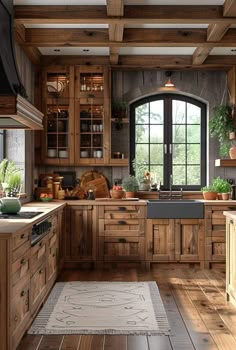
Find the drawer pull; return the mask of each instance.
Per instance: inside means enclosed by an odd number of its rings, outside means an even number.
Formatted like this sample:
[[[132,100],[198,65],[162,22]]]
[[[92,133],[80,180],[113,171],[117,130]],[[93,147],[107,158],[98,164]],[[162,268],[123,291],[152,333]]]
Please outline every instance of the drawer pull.
[[[229,206],[228,209],[229,210],[235,211],[236,209],[236,207],[234,206]]]
[[[119,211],[126,211],[127,210],[126,207],[120,206],[118,208]]]
[[[23,291],[25,290],[21,291],[20,295],[21,295],[22,298],[25,294],[25,291]]]
[[[26,261],[25,258],[22,258],[20,262],[22,266],[23,265],[27,262]]]
[[[119,241],[119,243],[126,243],[126,239],[125,238],[121,238],[117,241]]]
[[[233,224],[233,220],[230,220],[229,223],[232,224]]]
[[[39,270],[39,274],[42,274],[42,270]]]
[[[126,223],[126,221],[120,220],[118,222],[119,225],[125,225]]]
[[[40,242],[39,245],[40,249],[42,246],[42,242]]]
[[[23,239],[25,238],[25,234],[21,234],[20,238]]]

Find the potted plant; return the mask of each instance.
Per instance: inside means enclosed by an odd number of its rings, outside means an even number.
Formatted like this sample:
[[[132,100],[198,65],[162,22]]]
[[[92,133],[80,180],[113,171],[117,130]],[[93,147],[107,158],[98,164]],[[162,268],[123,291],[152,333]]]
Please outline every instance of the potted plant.
[[[4,197],[7,193],[8,196],[16,197],[19,193],[22,185],[21,173],[21,169],[19,169],[16,165],[14,161],[10,161],[7,159],[3,159],[1,163],[0,164],[0,178],[1,190]]]
[[[219,177],[217,177],[213,180],[212,184],[216,190],[218,194],[218,199],[222,199],[227,200],[229,199],[229,195],[231,191],[231,184],[227,181]]]
[[[147,169],[147,163],[144,161],[138,161],[135,159],[133,159],[132,164],[133,169],[138,180],[140,184],[139,186],[139,190],[143,191],[147,191],[150,190],[151,182],[151,174]]]
[[[220,105],[213,108],[213,116],[210,120],[209,123],[209,127],[210,135],[213,137],[217,137],[219,141],[220,147],[220,156],[224,157],[228,155],[230,146],[229,133],[233,132],[236,130],[235,123],[234,119],[232,115],[232,109],[233,108],[228,105]]]
[[[129,175],[129,177],[123,179],[122,184],[123,189],[126,191],[126,198],[133,198],[135,196],[135,192],[137,192],[139,188],[139,184],[138,179],[134,176]]]
[[[206,200],[216,200],[217,198],[217,192],[216,188],[212,185],[208,185],[210,186],[205,186],[201,188],[201,190],[203,194],[203,198]]]

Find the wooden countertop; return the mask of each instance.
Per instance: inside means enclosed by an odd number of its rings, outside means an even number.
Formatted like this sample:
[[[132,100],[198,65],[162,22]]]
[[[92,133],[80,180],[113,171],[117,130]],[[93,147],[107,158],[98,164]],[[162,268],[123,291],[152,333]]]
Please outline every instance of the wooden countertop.
[[[31,202],[26,204],[22,206],[21,211],[26,211],[43,212],[43,213],[31,219],[0,219],[0,239],[5,237],[3,236],[6,235],[17,233],[15,232],[26,230],[27,228],[32,226],[32,224],[37,222],[41,220],[46,216],[53,213],[54,212],[60,208],[63,208],[66,204],[66,202],[57,202],[54,201],[50,202]]]

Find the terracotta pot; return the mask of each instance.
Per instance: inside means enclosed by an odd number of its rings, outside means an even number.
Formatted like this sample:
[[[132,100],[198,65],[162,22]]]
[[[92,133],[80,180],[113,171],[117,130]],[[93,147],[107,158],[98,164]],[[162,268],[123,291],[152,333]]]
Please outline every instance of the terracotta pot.
[[[217,196],[217,192],[203,192],[203,196],[205,200],[216,200]]]
[[[134,198],[135,196],[135,192],[130,192],[126,191],[126,198]]]
[[[229,200],[229,195],[231,194],[227,193],[222,193],[222,200]]]
[[[231,159],[236,159],[236,146],[232,146],[229,151],[229,155]]]

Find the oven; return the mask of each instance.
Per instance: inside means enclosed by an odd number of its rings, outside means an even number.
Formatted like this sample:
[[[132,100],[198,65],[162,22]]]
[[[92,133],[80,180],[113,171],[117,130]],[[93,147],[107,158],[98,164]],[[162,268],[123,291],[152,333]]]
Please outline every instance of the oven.
[[[52,217],[50,216],[48,216],[36,223],[32,226],[31,239],[31,246],[35,245],[38,242],[47,234],[48,234],[50,230],[52,225],[51,219]]]

